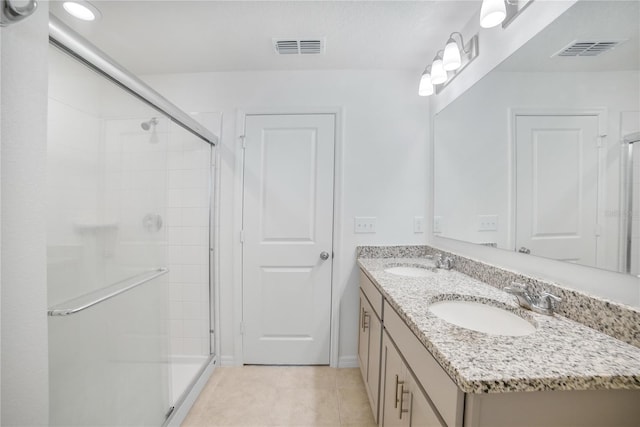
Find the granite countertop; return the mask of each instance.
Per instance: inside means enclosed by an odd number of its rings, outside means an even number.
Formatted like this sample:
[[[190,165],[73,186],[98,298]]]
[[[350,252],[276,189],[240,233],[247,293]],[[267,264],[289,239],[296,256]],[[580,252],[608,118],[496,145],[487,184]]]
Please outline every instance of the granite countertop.
[[[559,315],[548,316],[521,309],[512,295],[454,270],[433,269],[427,272],[427,277],[404,277],[385,272],[390,265],[432,265],[432,261],[424,258],[358,258],[358,264],[400,316],[462,391],[468,393],[496,393],[518,391],[618,389],[640,389],[640,349]],[[516,312],[536,326],[536,332],[525,336],[503,336],[491,335],[455,326],[430,313],[428,308],[431,303],[449,299],[459,299],[484,302]]]

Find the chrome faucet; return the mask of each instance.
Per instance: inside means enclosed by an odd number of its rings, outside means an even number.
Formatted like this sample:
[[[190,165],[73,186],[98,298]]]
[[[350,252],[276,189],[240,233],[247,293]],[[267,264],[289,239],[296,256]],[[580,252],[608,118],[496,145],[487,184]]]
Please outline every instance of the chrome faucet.
[[[453,258],[448,256],[444,257],[442,253],[438,253],[435,257],[435,264],[437,268],[443,269],[450,270],[453,268],[453,264],[454,264]]]
[[[525,308],[541,314],[549,315],[553,315],[558,305],[562,300],[561,298],[546,291],[536,294],[534,290],[529,286],[514,282],[512,282],[511,286],[504,288],[504,291],[513,295],[517,298],[519,305]]]

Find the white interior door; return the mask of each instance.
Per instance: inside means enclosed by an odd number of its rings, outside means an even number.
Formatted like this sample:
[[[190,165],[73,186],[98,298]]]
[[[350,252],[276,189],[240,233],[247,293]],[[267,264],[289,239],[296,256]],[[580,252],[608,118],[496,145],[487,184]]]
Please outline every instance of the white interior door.
[[[245,364],[328,364],[330,355],[331,293],[335,118],[333,114],[311,115],[248,115],[245,124],[245,155],[243,209],[243,351]]]
[[[598,138],[598,116],[516,116],[516,249],[527,248],[534,255],[592,266],[596,266],[597,246],[597,218],[599,159]]]

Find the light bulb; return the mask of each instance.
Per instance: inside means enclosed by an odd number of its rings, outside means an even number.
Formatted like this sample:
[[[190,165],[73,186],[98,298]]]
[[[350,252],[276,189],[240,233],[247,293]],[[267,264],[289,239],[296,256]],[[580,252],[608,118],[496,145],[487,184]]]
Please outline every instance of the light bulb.
[[[452,71],[456,70],[461,67],[462,62],[459,48],[457,42],[452,38],[450,38],[444,50],[443,61],[443,66],[444,70],[448,71]]]
[[[81,20],[88,21],[93,21],[101,16],[100,12],[91,4],[87,2],[82,0],[76,1],[67,1],[63,3],[63,7],[68,13],[77,18]]]
[[[480,19],[480,23],[481,27],[486,28],[491,28],[496,26],[503,22],[506,16],[506,8],[504,0],[483,0],[481,8]]]
[[[427,70],[422,74],[419,85],[419,90],[418,92],[419,96],[429,96],[433,94],[434,90],[430,74]]]
[[[431,75],[431,80],[433,84],[440,84],[444,83],[447,79],[447,74],[443,67],[443,61],[439,56],[432,62]]]

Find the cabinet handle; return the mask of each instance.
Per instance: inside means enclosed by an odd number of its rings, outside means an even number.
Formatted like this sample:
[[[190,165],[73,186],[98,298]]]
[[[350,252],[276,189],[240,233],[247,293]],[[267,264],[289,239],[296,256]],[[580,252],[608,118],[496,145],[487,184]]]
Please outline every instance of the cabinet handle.
[[[363,332],[366,331],[367,328],[369,328],[369,323],[370,315],[365,310],[363,317]]]
[[[399,377],[396,373],[395,378],[395,399],[394,408],[398,408],[398,403],[399,405],[400,400],[398,397],[398,388],[399,386],[404,384],[404,381],[400,381],[399,378]]]
[[[364,333],[369,326],[369,325],[367,321],[369,319],[369,315],[364,308],[361,308],[361,329]]]
[[[404,382],[400,382],[400,389],[399,410],[399,418],[401,421],[402,417],[403,412],[404,413],[408,413],[410,409],[405,409],[403,408],[404,396],[405,394],[409,394],[409,390],[404,390]]]

